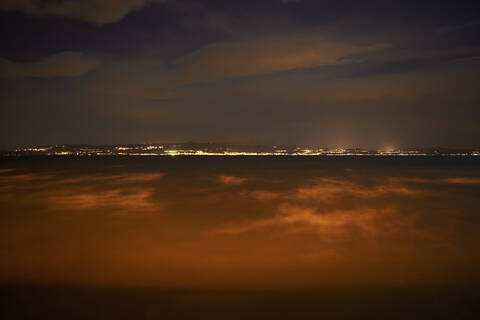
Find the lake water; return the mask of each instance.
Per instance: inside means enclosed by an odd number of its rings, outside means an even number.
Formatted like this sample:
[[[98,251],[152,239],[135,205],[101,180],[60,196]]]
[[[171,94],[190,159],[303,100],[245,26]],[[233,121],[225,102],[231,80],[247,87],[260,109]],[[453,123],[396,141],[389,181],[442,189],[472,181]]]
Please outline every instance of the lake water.
[[[1,319],[8,319],[316,319],[474,319],[478,312],[480,216],[480,158],[462,157],[164,157],[146,158],[116,157],[82,158],[29,157],[0,159],[0,249]]]

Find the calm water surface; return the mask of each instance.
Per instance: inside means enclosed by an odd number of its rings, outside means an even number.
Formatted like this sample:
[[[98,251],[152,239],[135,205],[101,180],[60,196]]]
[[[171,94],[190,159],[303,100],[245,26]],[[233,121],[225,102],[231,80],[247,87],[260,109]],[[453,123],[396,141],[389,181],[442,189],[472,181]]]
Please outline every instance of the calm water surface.
[[[447,157],[364,158],[342,157],[314,158],[275,157],[75,158],[35,157],[0,160],[0,316],[4,319],[263,319],[406,319],[474,319],[478,313],[480,214],[480,159]]]

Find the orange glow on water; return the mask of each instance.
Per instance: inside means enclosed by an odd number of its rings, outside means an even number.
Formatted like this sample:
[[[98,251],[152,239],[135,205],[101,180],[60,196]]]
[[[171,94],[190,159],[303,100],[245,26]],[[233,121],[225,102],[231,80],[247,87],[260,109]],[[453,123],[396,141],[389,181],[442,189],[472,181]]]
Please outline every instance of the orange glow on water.
[[[472,171],[467,177],[454,172],[444,176],[424,175],[406,168],[385,171],[344,169],[320,172],[316,169],[239,169],[232,171],[224,168],[186,173],[167,168],[148,169],[124,171],[124,167],[116,167],[105,173],[94,168],[82,173],[59,171],[38,172],[26,169],[0,171],[2,216],[3,222],[0,226],[1,280],[21,282],[185,286],[245,286],[249,287],[381,284],[462,283],[479,280],[471,272],[479,262],[472,246],[479,237],[472,230],[471,215],[478,206],[478,199],[471,195],[478,192],[478,174]]]

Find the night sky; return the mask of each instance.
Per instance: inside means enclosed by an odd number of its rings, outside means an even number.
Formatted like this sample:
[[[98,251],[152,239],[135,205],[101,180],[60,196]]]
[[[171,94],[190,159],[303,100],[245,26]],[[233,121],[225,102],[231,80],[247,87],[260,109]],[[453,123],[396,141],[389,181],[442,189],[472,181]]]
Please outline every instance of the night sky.
[[[102,144],[194,141],[257,144],[297,144],[333,147],[408,147],[423,146],[478,147],[480,139],[479,77],[480,65],[480,1],[472,1],[300,0],[202,0],[196,1],[174,0],[1,0],[0,6],[0,147],[47,144]]]

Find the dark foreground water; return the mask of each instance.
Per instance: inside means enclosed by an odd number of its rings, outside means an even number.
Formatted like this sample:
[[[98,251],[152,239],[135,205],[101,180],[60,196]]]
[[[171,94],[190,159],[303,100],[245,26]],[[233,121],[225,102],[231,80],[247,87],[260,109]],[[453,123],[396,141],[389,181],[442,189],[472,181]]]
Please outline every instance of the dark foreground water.
[[[205,158],[47,158],[0,159],[0,318],[5,319],[285,319],[474,319],[478,314],[479,297],[480,183],[480,159],[444,157],[396,158],[356,158],[350,157],[304,158],[255,157]]]
[[[480,296],[476,289],[454,288],[394,288],[358,289],[346,288],[306,290],[265,290],[261,291],[233,290],[198,290],[123,288],[8,287],[1,290],[2,319],[478,319]]]

